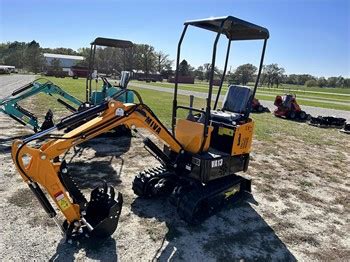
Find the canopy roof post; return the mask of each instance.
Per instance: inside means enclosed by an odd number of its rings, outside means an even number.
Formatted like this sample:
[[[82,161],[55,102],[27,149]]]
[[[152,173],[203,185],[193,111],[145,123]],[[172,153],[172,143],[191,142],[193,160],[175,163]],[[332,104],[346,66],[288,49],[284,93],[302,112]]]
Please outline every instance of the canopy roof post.
[[[214,108],[212,109],[216,110],[218,102],[221,92],[223,84],[226,74],[227,67],[230,51],[231,44],[231,40],[228,40],[227,50],[226,55],[224,68],[220,83],[220,84],[217,95],[214,106]]]
[[[220,36],[222,32],[222,29],[224,25],[226,20],[221,21],[220,30],[217,31],[217,35],[214,42],[212,54],[212,58],[210,74],[209,79],[209,87],[207,103],[206,109],[205,124],[205,135],[206,137],[208,132],[208,128],[207,126],[209,122],[211,106],[212,92],[214,75],[215,67],[216,56],[217,44],[219,40]]]
[[[184,28],[181,35],[180,39],[178,43],[177,52],[176,65],[175,78],[174,95],[173,102],[172,121],[172,133],[175,134],[175,130],[177,111],[177,96],[178,84],[179,68],[180,58],[181,48],[182,42],[188,27],[189,26],[185,24]]]
[[[255,84],[253,92],[252,97],[251,99],[253,100],[255,96],[260,79],[261,74],[262,70],[263,64],[265,53],[267,43],[267,39],[264,40],[264,41],[260,63],[258,73]],[[247,111],[246,116],[247,117],[249,116],[251,109],[252,105],[251,103]]]

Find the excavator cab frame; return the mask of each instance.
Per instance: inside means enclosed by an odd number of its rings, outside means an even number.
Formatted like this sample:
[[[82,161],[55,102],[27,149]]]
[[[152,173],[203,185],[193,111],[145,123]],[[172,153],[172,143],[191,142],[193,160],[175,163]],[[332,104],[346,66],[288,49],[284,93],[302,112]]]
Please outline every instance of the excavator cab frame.
[[[251,103],[255,95],[258,85],[262,69],[265,53],[267,41],[269,37],[269,31],[265,28],[237,18],[232,16],[227,16],[225,17],[221,17],[186,21],[178,44],[177,51],[175,81],[172,115],[172,128],[174,135],[176,130],[177,112],[178,109],[194,110],[203,114],[205,118],[204,123],[204,130],[201,148],[202,150],[205,146],[206,141],[210,130],[209,125],[211,117],[211,106],[213,90],[213,84],[215,64],[216,60],[217,46],[221,35],[225,35],[228,40],[224,68],[214,105],[214,111],[217,107],[226,73],[229,56],[231,48],[231,41],[248,40],[264,40],[258,73],[255,83],[250,103],[248,109],[245,113],[245,118],[247,119],[251,111]],[[209,84],[208,93],[206,101],[206,108],[203,110],[185,106],[178,105],[177,101],[179,78],[179,68],[182,42],[189,26],[191,26],[215,32],[216,36],[213,44],[211,65],[209,77]]]

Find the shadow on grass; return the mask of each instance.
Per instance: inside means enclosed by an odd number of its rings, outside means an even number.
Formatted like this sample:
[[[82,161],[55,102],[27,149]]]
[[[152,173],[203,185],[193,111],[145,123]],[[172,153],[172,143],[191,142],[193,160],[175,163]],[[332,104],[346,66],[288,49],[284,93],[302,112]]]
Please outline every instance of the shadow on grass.
[[[190,258],[194,260],[202,260],[210,256],[220,261],[238,261],[242,260],[247,261],[296,261],[296,259],[286,246],[279,238],[274,231],[254,209],[251,205],[257,204],[251,195],[246,195],[240,200],[223,208],[220,212],[206,220],[205,222],[197,226],[189,226],[185,222],[181,221],[176,213],[176,209],[165,199],[157,199],[151,200],[136,198],[131,207],[133,212],[141,217],[148,218],[156,218],[158,221],[165,222],[168,230],[163,240],[162,244],[154,258],[155,260],[166,261],[170,259],[179,260],[187,260]],[[164,249],[165,239],[168,243]]]
[[[118,261],[118,258],[115,239],[111,238],[108,238],[104,240],[99,240],[97,241],[93,239],[89,240],[87,239],[83,240],[79,243],[68,244],[63,238],[57,247],[56,252],[48,261],[53,261],[57,262],[62,261],[74,261],[82,259],[77,258],[74,256],[82,251],[85,251],[84,257],[88,258],[92,260],[104,262]]]

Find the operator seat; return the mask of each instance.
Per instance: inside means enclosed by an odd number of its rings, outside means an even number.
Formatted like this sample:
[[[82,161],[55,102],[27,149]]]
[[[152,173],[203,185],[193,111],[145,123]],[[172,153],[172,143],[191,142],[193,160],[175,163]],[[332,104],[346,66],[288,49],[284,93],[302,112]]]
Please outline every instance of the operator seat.
[[[248,107],[251,102],[253,92],[250,88],[246,86],[234,85],[230,85],[222,103],[222,109],[217,111],[212,109],[211,114],[211,119],[214,121],[227,123],[232,125],[232,122],[239,121],[244,115],[248,111]]]
[[[126,89],[130,79],[130,75],[131,75],[129,71],[122,71],[121,74],[119,83],[119,87],[122,89]]]
[[[283,106],[289,109],[290,108],[292,107],[292,103],[294,102],[293,99],[294,97],[291,95],[285,95],[283,98]]]

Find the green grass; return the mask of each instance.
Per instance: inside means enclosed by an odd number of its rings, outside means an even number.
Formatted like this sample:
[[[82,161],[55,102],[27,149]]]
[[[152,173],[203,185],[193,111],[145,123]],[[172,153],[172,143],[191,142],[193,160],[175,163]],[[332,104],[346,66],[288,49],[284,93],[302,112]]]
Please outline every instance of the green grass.
[[[300,123],[279,118],[275,117],[271,114],[264,114],[253,114],[252,117],[255,121],[256,126],[255,131],[255,135],[257,139],[261,141],[265,141],[278,142],[284,140],[284,137],[290,137],[290,138],[303,141],[304,144],[309,145],[326,146],[336,145],[344,147],[344,151],[347,145],[340,145],[339,143],[345,136],[339,132],[335,129],[324,129],[311,126],[304,123]]]
[[[278,88],[269,88],[265,86],[258,86],[258,92],[266,92],[274,94],[279,94],[289,92],[299,95],[308,96],[312,98],[316,96],[321,98],[338,99],[343,100],[350,101],[350,88],[308,88],[300,86],[295,86],[295,88],[291,85],[287,86],[283,85],[282,87]],[[208,83],[202,84],[204,83],[196,83],[194,84],[178,84],[181,89],[197,91],[204,91],[208,90]],[[149,84],[169,88],[173,88],[175,84],[164,82],[146,83]],[[228,84],[223,84],[223,91],[227,90]],[[133,81],[130,83],[144,83],[139,81]],[[253,83],[249,83],[248,86],[253,86]],[[216,90],[217,86],[214,86],[214,90]]]
[[[344,105],[334,104],[330,102],[326,102],[314,101],[303,100],[302,98],[297,97],[297,101],[302,107],[303,105],[316,107],[333,109],[350,111],[350,103],[349,101],[349,105]],[[258,93],[256,96],[259,99],[269,101],[274,101],[274,97],[263,95],[262,95]]]
[[[85,84],[86,80],[82,78],[77,79],[67,78],[43,77],[39,82],[46,82],[47,80],[52,82],[63,89],[70,94],[81,100],[85,100]],[[93,83],[93,87],[95,86]]]
[[[297,94],[297,101],[302,105],[333,109],[344,110],[350,111],[350,96],[344,93],[343,94],[339,93],[330,94],[326,93],[316,93],[301,91],[295,91],[291,93]],[[274,101],[276,95],[282,95],[288,91],[284,89],[277,89],[279,90],[263,87],[259,87],[256,98],[269,101]],[[179,89],[206,93],[208,89],[208,86],[202,83],[198,84],[197,83],[193,85],[189,84],[179,84]],[[172,89],[174,86],[174,84],[166,83],[160,83],[146,83],[148,85],[167,88]],[[227,87],[223,87],[222,93],[223,95],[227,91]],[[144,82],[133,81],[130,84],[131,87],[134,83],[144,83]],[[217,94],[217,87],[214,87],[213,94]],[[331,91],[336,89],[332,88]],[[344,104],[338,104],[339,102]],[[345,89],[341,89],[344,90],[348,91]]]
[[[150,106],[155,113],[167,126],[171,125],[172,104],[173,98],[172,94],[167,93],[163,92],[158,92],[141,88],[132,87],[132,89],[137,91],[140,93],[144,103]],[[57,85],[70,94],[83,101],[85,101],[85,79],[60,78],[50,77],[45,78]],[[67,111],[64,107],[59,104],[53,99],[43,94],[37,96],[39,100],[45,100],[47,103],[35,103],[35,110],[45,112],[47,111],[47,106],[54,110]],[[178,105],[189,105],[189,99],[187,96],[179,95],[178,100]],[[205,103],[204,99],[195,98],[194,103],[195,107],[200,108],[204,107]],[[178,110],[178,117],[185,117],[186,113],[184,110]],[[99,90],[101,84],[101,81],[97,89]],[[93,83],[93,90],[95,87],[95,83]],[[39,81],[45,82],[43,79]]]
[[[338,88],[322,87],[324,88],[318,87],[307,87],[304,85],[285,84],[281,84],[278,89],[278,90],[297,90],[301,91],[320,92],[338,93],[343,94],[350,94],[350,88]],[[198,85],[208,86],[208,82],[204,81],[196,81],[195,84]],[[248,84],[249,86],[253,86],[254,84],[253,82],[249,82]],[[227,86],[228,84],[229,83],[225,81],[223,86]],[[268,88],[269,89],[276,89],[278,88]],[[268,87],[266,85],[265,87],[266,89]]]
[[[322,129],[307,125],[274,117],[272,114],[251,114],[256,123],[255,136],[257,140],[264,141],[278,142],[281,137],[290,136],[302,140],[305,144],[320,145],[333,145],[344,146],[338,141],[342,141],[344,135],[333,129]],[[171,121],[173,95],[171,93],[161,92],[139,88],[132,88],[140,93],[145,104],[147,104],[155,113],[164,124],[170,127]],[[48,79],[58,85],[71,94],[83,100],[85,96],[85,81],[81,79],[74,80],[69,78],[50,78]],[[189,101],[188,96],[179,95],[177,104],[188,105]],[[195,98],[195,107],[199,108],[203,107],[205,103],[204,99]],[[178,117],[185,117],[187,113],[183,110],[178,110]],[[56,105],[58,109],[57,102],[56,102],[50,106]]]

